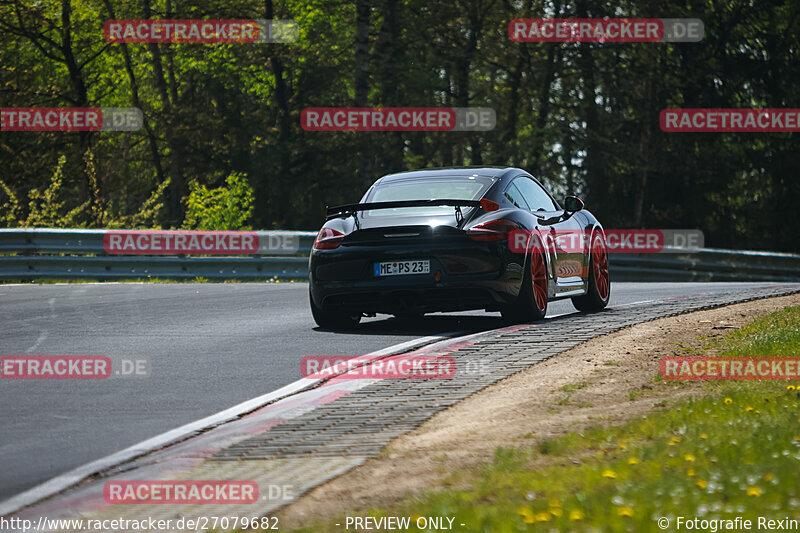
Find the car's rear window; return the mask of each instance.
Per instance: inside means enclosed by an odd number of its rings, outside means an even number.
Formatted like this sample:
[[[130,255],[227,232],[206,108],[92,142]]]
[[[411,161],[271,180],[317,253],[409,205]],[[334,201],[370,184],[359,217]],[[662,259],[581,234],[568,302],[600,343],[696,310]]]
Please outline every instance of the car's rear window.
[[[415,200],[445,199],[474,200],[480,199],[494,181],[492,178],[476,176],[466,176],[462,178],[418,178],[381,184],[374,188],[371,195],[367,198],[365,202],[385,202]],[[364,213],[369,216],[424,215],[448,214],[453,212],[453,207],[429,206],[423,207],[371,210]]]

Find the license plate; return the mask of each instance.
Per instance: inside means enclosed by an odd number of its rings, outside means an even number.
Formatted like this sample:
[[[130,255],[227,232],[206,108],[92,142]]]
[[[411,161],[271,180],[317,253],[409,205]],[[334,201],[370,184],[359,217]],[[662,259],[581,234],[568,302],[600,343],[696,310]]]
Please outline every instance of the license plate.
[[[374,273],[375,277],[398,275],[402,275],[425,274],[430,273],[430,262],[427,260],[419,260],[415,261],[408,261],[386,262],[374,263]]]

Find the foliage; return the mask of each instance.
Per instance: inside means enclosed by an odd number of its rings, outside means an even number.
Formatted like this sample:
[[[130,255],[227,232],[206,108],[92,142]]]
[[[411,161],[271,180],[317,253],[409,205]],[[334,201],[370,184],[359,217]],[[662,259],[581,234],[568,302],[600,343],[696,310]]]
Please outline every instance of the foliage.
[[[20,225],[24,227],[81,227],[82,225],[77,223],[77,217],[89,206],[89,200],[65,213],[63,207],[65,202],[62,198],[63,178],[63,169],[67,159],[63,155],[58,158],[58,162],[49,184],[43,192],[37,189],[30,190],[28,194],[28,216]]]
[[[187,206],[187,214],[183,225],[183,229],[204,230],[247,230],[252,228],[245,224],[252,215],[254,198],[252,189],[247,182],[246,177],[240,174],[232,173],[225,181],[227,185],[211,189],[194,181],[191,185],[191,192],[186,202]]]
[[[708,246],[796,251],[800,217],[786,216],[800,200],[798,136],[790,133],[680,134],[660,132],[658,114],[668,107],[795,107],[800,98],[800,67],[794,52],[800,45],[800,4],[794,0],[644,3],[624,0],[545,2],[383,0],[346,2],[327,0],[146,0],[139,2],[80,0],[0,3],[0,85],[4,106],[53,106],[140,107],[147,125],[137,132],[11,133],[0,136],[1,180],[21,199],[31,190],[48,187],[52,161],[66,155],[62,185],[73,207],[90,202],[80,222],[90,226],[108,225],[137,210],[164,183],[162,208],[147,220],[155,226],[182,227],[193,185],[213,187],[221,175],[246,174],[254,196],[251,224],[261,228],[316,229],[322,220],[322,206],[356,201],[377,176],[407,168],[475,164],[511,165],[529,169],[561,195],[577,192],[607,227],[697,228],[704,231]],[[705,37],[700,43],[517,43],[507,37],[507,23],[514,18],[543,17],[693,17],[704,21]],[[106,19],[197,18],[292,18],[299,24],[300,40],[290,44],[108,44],[101,37]],[[306,106],[493,107],[498,125],[492,132],[304,132],[299,116]],[[23,202],[14,220],[26,221],[29,207]]]
[[[34,189],[27,190],[27,217],[19,218],[22,211],[17,195],[0,179],[0,201],[0,223],[7,227],[53,227],[78,228],[93,225],[109,228],[159,228],[157,221],[159,214],[163,207],[163,195],[169,184],[169,178],[158,185],[147,199],[141,204],[136,212],[128,214],[111,212],[102,208],[100,201],[87,200],[71,207],[65,207],[71,195],[64,185],[64,168],[67,162],[65,156],[60,156],[49,183],[44,190]],[[99,190],[93,168],[93,156],[88,151],[84,158],[92,179],[91,183]]]
[[[19,202],[14,192],[0,179],[0,200],[3,200],[0,204],[0,224],[7,226],[15,226],[16,224],[20,209]]]
[[[160,211],[164,208],[163,194],[170,183],[169,177],[154,189],[149,197],[142,203],[137,212],[130,214],[115,217],[106,210],[103,214],[103,226],[107,228],[154,229],[162,229],[157,223]]]

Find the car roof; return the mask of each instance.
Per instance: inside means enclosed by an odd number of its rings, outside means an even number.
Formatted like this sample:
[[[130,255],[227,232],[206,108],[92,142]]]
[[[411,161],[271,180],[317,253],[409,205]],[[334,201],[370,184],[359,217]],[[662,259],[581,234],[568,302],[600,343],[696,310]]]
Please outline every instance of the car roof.
[[[529,175],[526,171],[517,168],[511,167],[477,166],[469,166],[465,167],[430,168],[411,171],[407,171],[385,175],[377,180],[374,185],[389,183],[399,181],[424,177],[432,177],[443,178],[452,177],[454,178],[475,175],[483,177],[489,177],[502,179],[512,174],[515,176],[521,173]]]

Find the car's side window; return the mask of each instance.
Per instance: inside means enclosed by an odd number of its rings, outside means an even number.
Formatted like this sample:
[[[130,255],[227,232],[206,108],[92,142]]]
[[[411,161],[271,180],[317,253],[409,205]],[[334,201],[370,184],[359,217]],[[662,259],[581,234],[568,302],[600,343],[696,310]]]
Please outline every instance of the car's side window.
[[[515,179],[513,183],[519,190],[522,194],[531,211],[554,211],[559,209],[547,192],[536,182],[529,178],[523,176]]]
[[[530,209],[525,200],[523,195],[517,188],[513,182],[506,190],[504,194],[507,199],[511,202],[517,207],[523,209]]]

